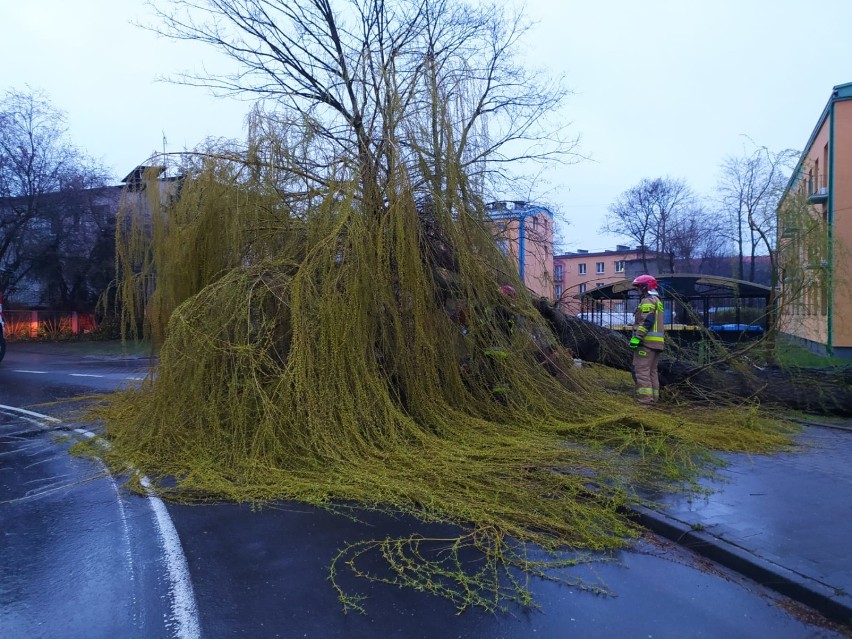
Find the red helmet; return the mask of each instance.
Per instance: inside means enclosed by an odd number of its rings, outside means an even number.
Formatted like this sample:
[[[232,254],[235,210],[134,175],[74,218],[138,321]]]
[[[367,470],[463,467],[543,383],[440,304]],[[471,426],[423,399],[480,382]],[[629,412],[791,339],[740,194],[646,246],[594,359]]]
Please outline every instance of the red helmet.
[[[633,286],[645,289],[646,290],[656,290],[658,286],[657,280],[651,275],[644,274],[635,278],[632,282]]]
[[[514,300],[516,296],[516,292],[514,288],[510,285],[504,284],[499,289],[501,293],[510,299]]]

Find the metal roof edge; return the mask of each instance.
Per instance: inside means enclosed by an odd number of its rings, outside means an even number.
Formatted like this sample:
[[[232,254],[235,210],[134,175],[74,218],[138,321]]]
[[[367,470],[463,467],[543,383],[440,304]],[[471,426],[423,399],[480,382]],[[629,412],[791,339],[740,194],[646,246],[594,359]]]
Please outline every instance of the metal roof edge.
[[[833,86],[830,96],[806,144],[803,149],[799,160],[788,181],[781,199],[789,192],[794,184],[798,179],[801,169],[808,152],[811,148],[816,137],[824,125],[830,112],[832,104],[837,101],[852,99],[852,82]]]
[[[553,259],[561,259],[581,257],[612,256],[622,256],[635,253],[641,254],[643,250],[632,248],[623,251],[619,251],[614,249],[599,251],[590,251],[586,253],[570,252],[559,254],[554,254]],[[644,253],[650,258],[659,256],[657,255],[665,256],[664,253],[655,251],[647,248]]]
[[[771,287],[753,282],[720,276],[701,274],[680,273],[678,274],[661,274],[655,276],[660,285],[660,290],[664,298],[668,299],[665,292],[678,280],[684,281],[693,280],[697,284],[703,284],[728,288],[735,290],[767,295],[771,292]],[[591,300],[598,296],[610,293],[614,295],[622,294],[632,289],[632,280],[628,278],[612,282],[602,287],[595,288],[580,294],[579,297],[588,296]]]
[[[554,214],[551,210],[544,206],[527,202],[521,204],[517,201],[511,201],[515,206],[512,208],[490,208],[495,204],[508,202],[510,201],[494,201],[486,204],[486,210],[490,218],[495,219],[508,219],[526,217],[542,213],[546,214],[549,218],[554,219]],[[512,212],[517,212],[513,216]]]

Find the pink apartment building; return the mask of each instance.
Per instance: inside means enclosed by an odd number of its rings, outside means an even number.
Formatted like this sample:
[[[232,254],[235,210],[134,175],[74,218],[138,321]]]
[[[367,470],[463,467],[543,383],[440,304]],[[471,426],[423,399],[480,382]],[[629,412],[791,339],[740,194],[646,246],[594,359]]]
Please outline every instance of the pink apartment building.
[[[577,296],[596,287],[602,287],[626,278],[630,265],[642,260],[643,253],[648,257],[649,252],[640,247],[634,248],[618,244],[615,249],[595,252],[581,250],[553,256],[553,298],[561,300],[564,311],[571,314],[580,313],[580,302]]]
[[[489,217],[495,222],[497,229],[497,242],[503,252],[513,258],[517,264],[520,278],[533,293],[542,297],[553,298],[553,236],[554,224],[553,213],[546,208],[523,201],[497,201],[487,205]]]

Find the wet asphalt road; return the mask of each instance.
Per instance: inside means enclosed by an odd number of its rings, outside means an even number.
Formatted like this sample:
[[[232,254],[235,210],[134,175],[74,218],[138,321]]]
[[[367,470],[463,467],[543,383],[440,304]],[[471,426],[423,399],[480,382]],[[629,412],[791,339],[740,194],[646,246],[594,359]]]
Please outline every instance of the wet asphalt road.
[[[417,532],[440,536],[454,531],[373,513],[359,513],[359,520],[292,503],[278,503],[258,510],[238,504],[167,505],[155,498],[130,494],[97,462],[68,455],[67,446],[91,426],[66,421],[62,399],[134,383],[146,371],[147,361],[82,358],[45,347],[25,349],[12,344],[0,369],[0,637],[259,637],[509,637],[762,637],[785,638],[841,636],[790,614],[784,600],[735,575],[697,558],[677,547],[649,537],[632,550],[570,572],[606,586],[613,595],[602,596],[538,579],[530,584],[540,610],[511,609],[494,614],[470,610],[459,615],[450,603],[429,594],[367,583],[343,572],[342,582],[353,594],[364,594],[366,614],[344,613],[328,580],[329,564],[339,549],[349,543]],[[367,555],[360,567],[380,572],[380,558]],[[64,419],[55,422],[37,415]]]

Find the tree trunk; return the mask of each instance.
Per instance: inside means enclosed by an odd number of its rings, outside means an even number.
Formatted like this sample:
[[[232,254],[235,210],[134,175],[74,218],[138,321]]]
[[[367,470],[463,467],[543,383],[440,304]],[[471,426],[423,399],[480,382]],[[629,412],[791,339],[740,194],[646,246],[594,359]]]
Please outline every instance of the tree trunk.
[[[626,338],[618,332],[602,327],[574,316],[567,315],[543,298],[532,301],[534,306],[550,325],[561,345],[571,350],[575,357],[623,370],[630,370],[632,363],[632,354],[628,348]]]
[[[852,416],[852,366],[823,368],[811,368],[770,366],[745,372],[724,366],[713,367],[701,370],[684,362],[663,360],[660,366],[660,376],[661,386],[676,384],[689,396],[705,397],[710,393],[717,397],[726,395],[743,398],[755,398],[764,404],[781,406],[790,409],[825,415]]]
[[[711,397],[753,398],[763,403],[812,413],[852,417],[852,366],[825,368],[811,368],[770,366],[743,371],[722,364],[706,367],[693,363],[668,359],[664,357],[659,366],[661,387],[677,385],[680,392],[689,397],[705,399]],[[549,324],[562,345],[572,350],[576,357],[622,370],[631,370],[632,355],[627,346],[627,339],[622,334],[566,314],[555,308],[545,298],[534,301],[535,306]]]

